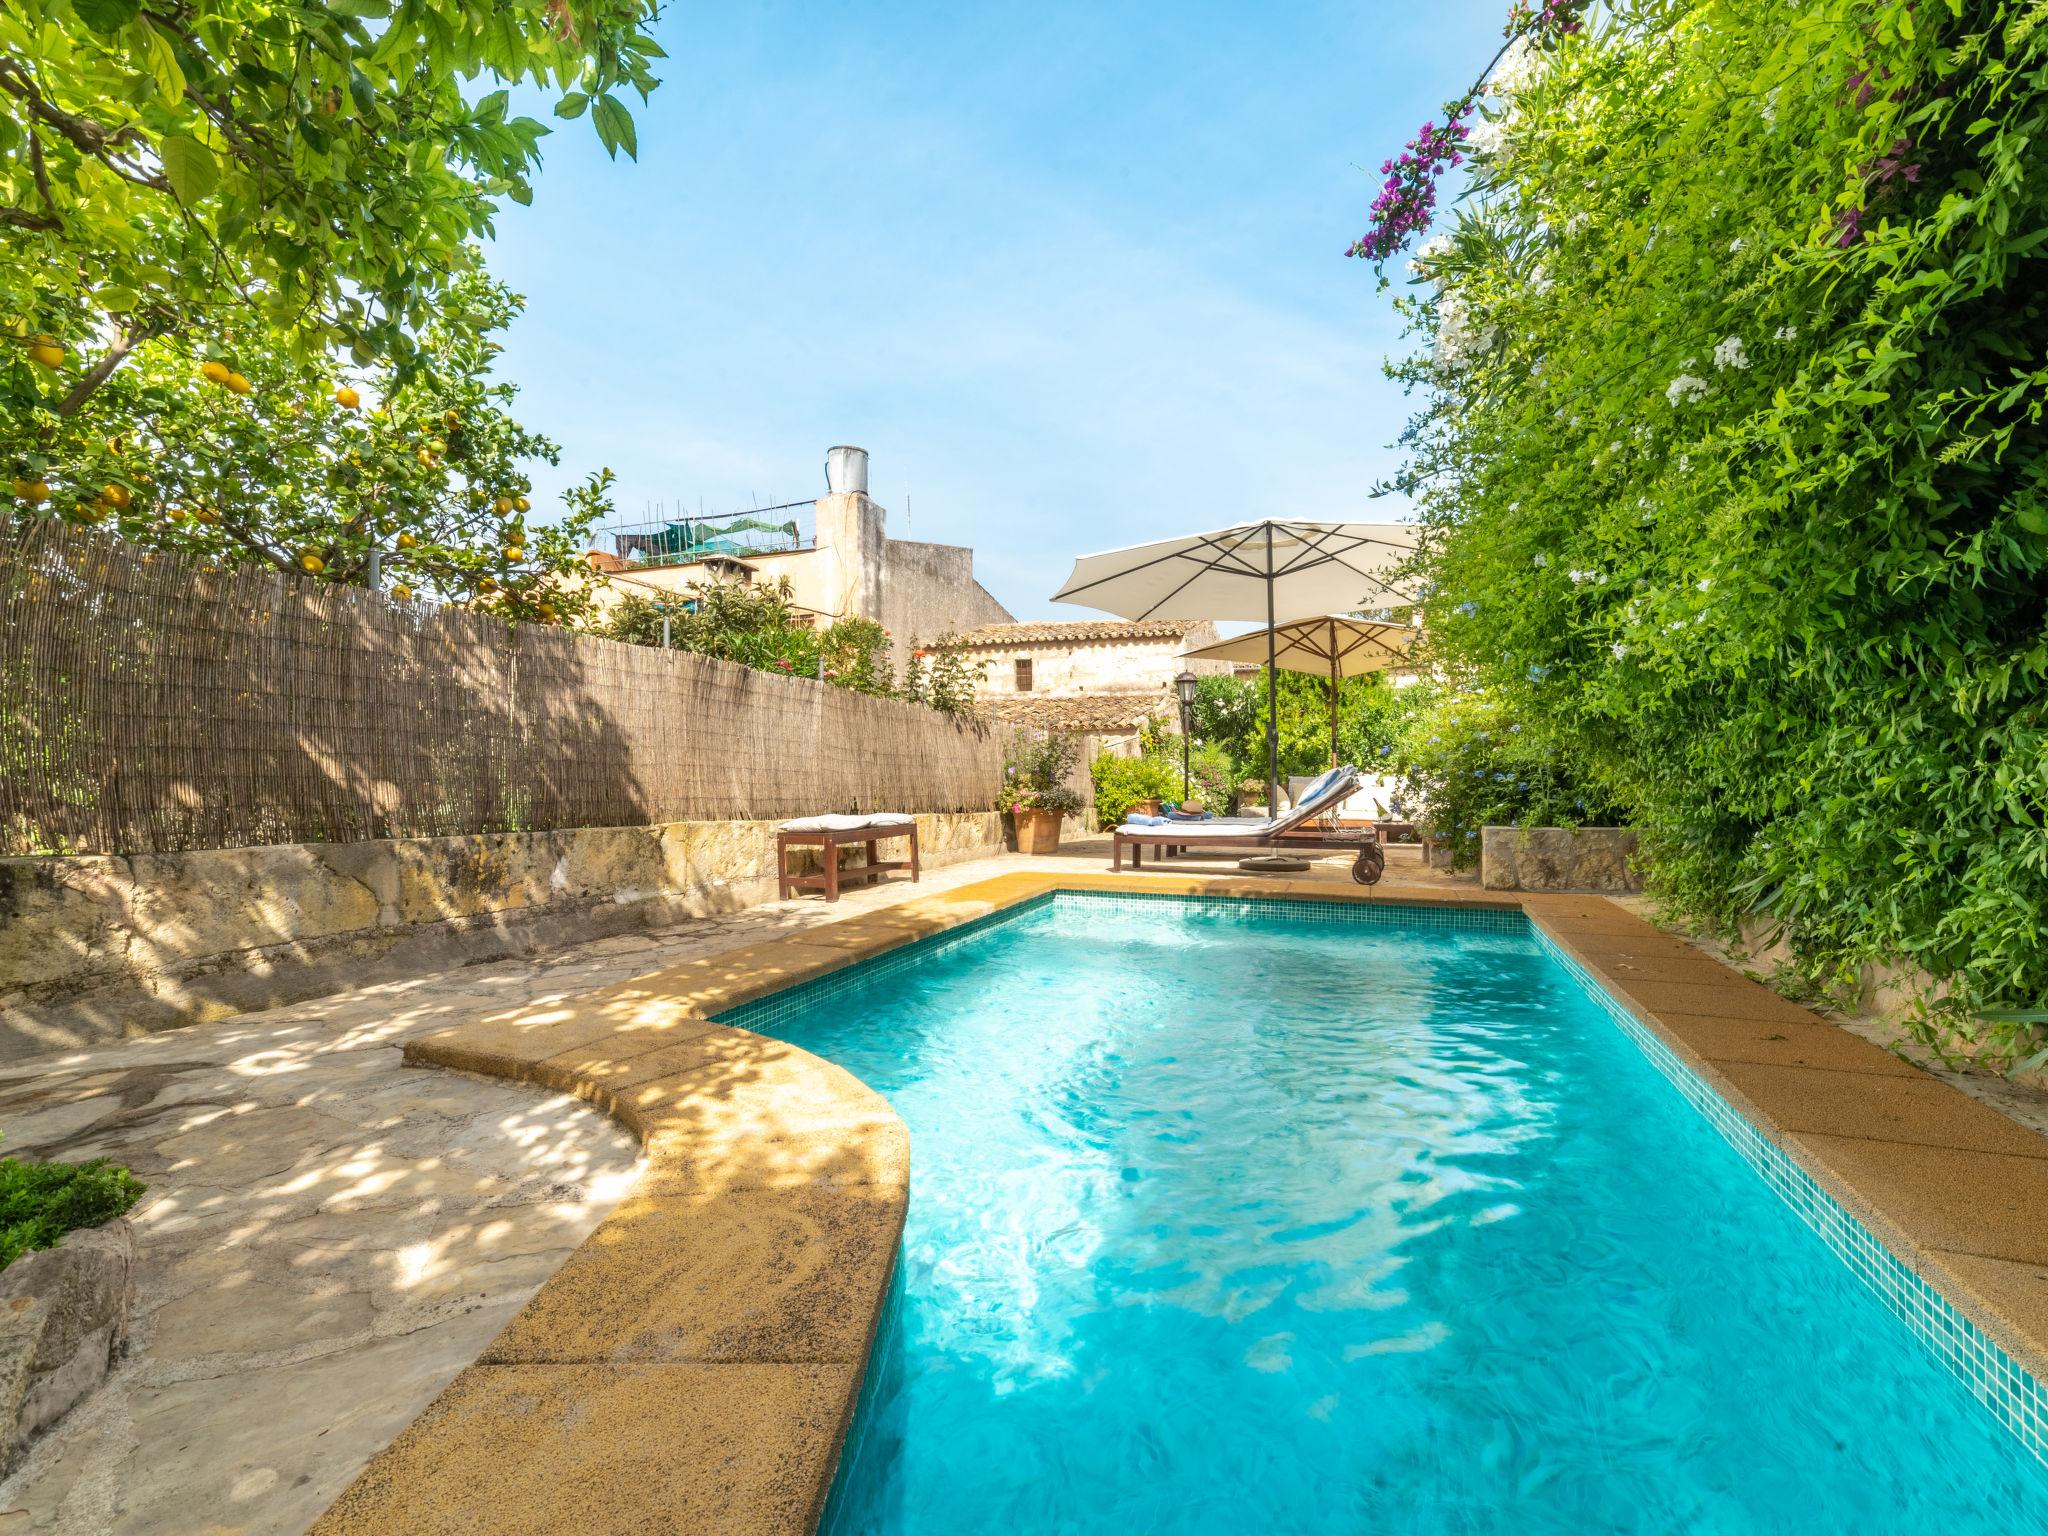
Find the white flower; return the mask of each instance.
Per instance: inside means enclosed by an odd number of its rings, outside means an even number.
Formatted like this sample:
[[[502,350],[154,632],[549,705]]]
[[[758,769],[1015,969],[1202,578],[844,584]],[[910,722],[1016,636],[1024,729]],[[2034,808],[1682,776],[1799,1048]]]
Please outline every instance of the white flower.
[[[1489,92],[1502,97],[1510,97],[1536,84],[1544,73],[1547,62],[1542,52],[1531,44],[1526,36],[1516,38],[1503,52],[1487,85]]]
[[[1796,340],[1799,334],[1798,327],[1791,325],[1785,325],[1778,328],[1774,333],[1774,340],[1785,342]]]
[[[1626,645],[1620,642],[1615,642],[1611,648],[1611,653],[1615,659],[1623,659],[1627,654],[1627,649]]]
[[[1533,558],[1532,565],[1539,570],[1548,566],[1548,559],[1547,554],[1538,552]]]
[[[1681,373],[1666,387],[1667,398],[1674,407],[1702,398],[1710,391],[1706,381],[1693,375]]]
[[[1744,344],[1739,336],[1729,335],[1716,346],[1713,356],[1714,365],[1719,370],[1745,370],[1749,365]]]
[[[1439,367],[1453,372],[1463,368],[1494,347],[1500,332],[1494,327],[1478,325],[1466,303],[1453,292],[1441,294],[1436,307],[1438,326],[1434,358]]]
[[[1505,145],[1507,137],[1505,126],[1501,119],[1483,116],[1471,125],[1464,143],[1465,151],[1476,158],[1494,158]]]
[[[1729,253],[1738,253],[1743,249],[1744,241],[1742,237],[1738,236],[1731,240],[1728,247]]]
[[[1568,578],[1575,585],[1580,585],[1593,580],[1595,573],[1589,570],[1582,570],[1574,568],[1568,571]]]
[[[1696,585],[1698,590],[1702,592],[1708,591],[1712,587],[1712,582],[1711,578],[1701,578]]]

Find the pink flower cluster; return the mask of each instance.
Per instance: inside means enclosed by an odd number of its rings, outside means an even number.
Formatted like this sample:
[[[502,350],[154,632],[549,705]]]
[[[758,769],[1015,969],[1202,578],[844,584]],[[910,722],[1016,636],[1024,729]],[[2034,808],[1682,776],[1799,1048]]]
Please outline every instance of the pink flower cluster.
[[[1447,118],[1442,128],[1427,122],[1401,156],[1384,162],[1380,171],[1386,179],[1370,210],[1370,225],[1366,234],[1347,248],[1345,255],[1383,264],[1429,224],[1435,211],[1436,183],[1444,170],[1463,163],[1462,144],[1470,132],[1464,120],[1488,88],[1484,79],[1446,107]],[[1512,40],[1528,37],[1534,40],[1578,32],[1589,0],[1541,0],[1540,6],[1518,0],[1510,8],[1504,35]]]
[[[1579,15],[1585,9],[1587,0],[1544,0],[1539,9],[1519,0],[1510,9],[1506,33],[1511,38],[1534,30],[1562,34],[1577,32],[1581,25]]]
[[[1387,179],[1370,209],[1371,228],[1345,251],[1347,255],[1382,263],[1429,223],[1434,213],[1437,180],[1445,169],[1461,164],[1464,158],[1460,147],[1470,131],[1461,118],[1472,105],[1469,97],[1441,127],[1428,121],[1399,157],[1385,161],[1380,169]]]

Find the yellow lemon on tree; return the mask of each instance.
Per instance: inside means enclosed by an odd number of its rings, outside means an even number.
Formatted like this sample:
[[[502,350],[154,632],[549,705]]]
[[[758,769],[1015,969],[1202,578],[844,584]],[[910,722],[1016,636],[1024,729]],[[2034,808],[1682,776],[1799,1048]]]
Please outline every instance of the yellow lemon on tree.
[[[39,505],[48,498],[48,485],[43,481],[18,478],[12,481],[12,488],[17,498],[31,505]]]
[[[543,603],[538,606],[537,612],[541,620],[545,622],[553,622],[557,616],[557,612],[552,604]]]
[[[501,497],[494,504],[494,510],[501,515],[510,513],[514,507],[514,503],[511,498]]]
[[[79,503],[77,514],[84,522],[97,523],[106,515],[107,508],[99,501]]]
[[[231,376],[231,370],[219,360],[210,360],[202,364],[199,371],[202,377],[215,384],[227,384]]]
[[[514,506],[518,512],[524,513],[530,510],[530,502],[527,497],[522,495],[514,499]]]
[[[452,429],[460,424],[460,416],[455,410],[451,409],[444,412],[443,419],[444,423]]]
[[[168,520],[174,522],[181,522],[187,519],[188,514],[182,507],[173,506],[166,509],[165,515]]]
[[[62,365],[65,355],[64,348],[51,337],[44,335],[38,335],[27,350],[31,360],[52,371]]]
[[[412,590],[406,585],[401,582],[392,588],[392,595],[395,600],[402,602],[409,601],[413,595]]]
[[[414,548],[418,542],[416,536],[409,532],[402,532],[397,536],[396,544],[399,549],[406,550]]]
[[[117,510],[126,509],[133,499],[127,488],[117,483],[111,483],[103,487],[99,499],[108,506]]]
[[[431,468],[435,462],[433,454],[423,447],[415,451],[417,460],[422,466]]]
[[[240,395],[250,393],[252,386],[250,381],[244,376],[237,372],[231,372],[225,382],[230,391]]]
[[[493,577],[485,576],[479,581],[478,590],[484,593],[490,593],[498,590],[498,584]]]
[[[217,525],[221,519],[217,510],[210,508],[200,508],[195,514],[199,521],[208,525]]]
[[[512,543],[504,547],[503,554],[508,561],[516,562],[522,559],[524,555],[523,546],[517,543]]]
[[[360,395],[355,389],[345,386],[337,389],[334,397],[337,403],[346,409],[356,409],[360,403]]]
[[[308,551],[299,558],[300,567],[310,574],[317,575],[321,574],[325,568],[325,561],[318,555]]]

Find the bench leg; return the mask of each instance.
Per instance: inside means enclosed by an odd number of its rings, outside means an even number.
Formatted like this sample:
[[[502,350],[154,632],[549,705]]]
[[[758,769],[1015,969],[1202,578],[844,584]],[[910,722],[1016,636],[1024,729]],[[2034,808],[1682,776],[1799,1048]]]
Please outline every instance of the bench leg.
[[[839,874],[838,845],[828,839],[824,848],[824,868],[826,901],[835,903],[840,897],[839,882]]]
[[[778,872],[778,900],[789,900],[791,892],[788,864],[788,846],[786,838],[779,837],[777,848]]]
[[[919,883],[921,876],[918,830],[914,821],[909,834],[910,850],[911,876],[913,883]]]

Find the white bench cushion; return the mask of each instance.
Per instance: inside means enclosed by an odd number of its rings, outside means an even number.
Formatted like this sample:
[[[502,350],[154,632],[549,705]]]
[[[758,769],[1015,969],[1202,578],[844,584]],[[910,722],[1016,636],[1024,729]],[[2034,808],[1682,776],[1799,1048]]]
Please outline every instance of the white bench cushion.
[[[848,814],[829,814],[795,819],[781,824],[781,830],[787,832],[814,832],[823,831],[844,832],[893,828],[906,831],[914,826],[914,817],[900,814],[881,813],[864,815]]]

